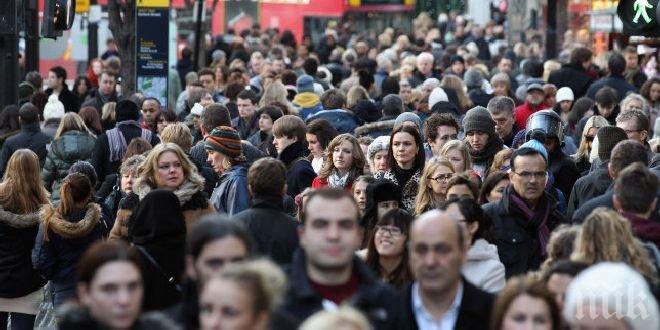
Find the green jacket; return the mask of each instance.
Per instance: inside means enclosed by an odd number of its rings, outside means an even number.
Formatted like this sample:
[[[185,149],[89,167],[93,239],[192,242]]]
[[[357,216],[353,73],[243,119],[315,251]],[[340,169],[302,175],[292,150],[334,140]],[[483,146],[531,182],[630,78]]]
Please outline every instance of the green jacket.
[[[68,131],[53,141],[50,145],[42,173],[42,180],[46,188],[52,192],[50,200],[54,202],[59,200],[59,191],[63,180],[66,176],[70,167],[78,160],[91,161],[92,153],[95,146],[95,139],[85,132],[75,131]]]

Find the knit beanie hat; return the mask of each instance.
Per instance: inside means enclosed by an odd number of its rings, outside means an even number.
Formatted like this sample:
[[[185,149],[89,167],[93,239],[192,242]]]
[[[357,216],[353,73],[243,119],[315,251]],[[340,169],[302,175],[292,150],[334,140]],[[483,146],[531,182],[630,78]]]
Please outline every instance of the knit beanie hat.
[[[375,156],[376,153],[380,151],[386,150],[387,151],[389,149],[390,137],[386,135],[387,136],[380,136],[375,139],[374,140],[369,146],[367,152],[367,159],[371,162]]]
[[[397,116],[394,127],[397,127],[407,121],[409,121],[414,122],[420,132],[422,131],[422,122],[419,116],[411,112],[404,112]]]
[[[60,119],[65,115],[65,109],[63,103],[59,101],[58,96],[52,94],[48,99],[48,101],[44,108],[43,116],[44,120],[55,119],[55,118]]]
[[[547,150],[543,144],[539,141],[535,139],[531,139],[520,146],[519,149],[525,148],[529,148],[537,150],[543,156],[546,161],[548,160],[548,155]]]
[[[574,99],[574,94],[571,88],[569,87],[561,87],[556,93],[556,102],[558,103],[564,101],[573,101]]]
[[[314,93],[315,92],[314,85],[314,81],[312,77],[308,75],[302,75],[297,80],[297,84],[296,82],[298,94],[299,93],[308,92]]]
[[[611,153],[616,144],[628,138],[626,132],[621,128],[613,126],[605,126],[600,128],[597,132],[597,137],[599,142],[598,149],[598,156],[602,161],[606,161],[610,159]]]
[[[431,109],[432,113],[439,113],[437,114],[447,113],[457,118],[457,121],[461,121],[459,119],[461,114],[457,106],[454,104],[448,101],[442,101],[435,103]]]
[[[495,136],[495,123],[487,109],[481,106],[476,106],[468,111],[463,119],[463,123],[464,131],[466,134],[472,131],[480,131],[489,134],[489,136]]]
[[[482,75],[479,70],[475,69],[470,69],[465,72],[464,79],[465,84],[468,89],[471,88],[478,88],[482,87],[483,83],[483,79]]]
[[[241,140],[236,130],[230,127],[224,126],[218,126],[212,130],[210,134],[205,139],[205,149],[217,151],[229,157],[234,158],[241,156],[242,150]]]
[[[434,105],[439,102],[444,101],[448,101],[448,97],[445,91],[440,87],[435,87],[432,91],[429,96],[428,101],[429,108],[433,108]]]
[[[139,120],[140,113],[137,104],[131,100],[125,99],[117,102],[115,109],[116,117],[116,121],[119,122],[129,120]]]

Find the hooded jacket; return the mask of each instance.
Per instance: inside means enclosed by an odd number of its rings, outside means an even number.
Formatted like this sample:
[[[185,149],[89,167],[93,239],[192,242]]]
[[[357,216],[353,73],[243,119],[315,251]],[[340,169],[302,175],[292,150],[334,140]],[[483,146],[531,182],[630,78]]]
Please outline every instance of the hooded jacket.
[[[31,252],[33,248],[39,225],[39,212],[23,215],[10,212],[3,209],[0,204],[0,297],[5,298],[11,298],[22,297],[35,291],[44,285],[45,281],[33,267],[31,257]]]
[[[244,210],[248,209],[250,201],[250,194],[248,188],[248,181],[247,176],[248,168],[242,164],[238,164],[233,166],[220,177],[211,197],[211,202],[216,212],[226,213],[230,217]]]
[[[499,258],[497,246],[489,243],[484,239],[481,238],[476,240],[467,253],[467,259],[462,268],[462,274],[468,281],[480,289],[492,293],[497,293],[505,286],[505,268]]]
[[[311,116],[307,117],[304,123],[309,124],[312,120],[319,119],[324,119],[328,121],[340,134],[347,133],[352,134],[357,127],[363,123],[353,112],[347,110],[339,109],[334,109],[332,110],[322,110]]]
[[[95,140],[85,132],[75,131],[67,131],[51,143],[42,172],[42,179],[45,187],[52,191],[51,200],[54,202],[59,200],[60,188],[63,180],[68,173],[69,168],[78,160],[91,161],[95,145]]]
[[[323,110],[323,107],[317,94],[310,92],[304,92],[302,93],[297,93],[292,102],[292,104],[299,110],[299,114],[302,119],[305,120],[309,117]]]
[[[39,227],[32,255],[32,261],[35,268],[43,277],[51,281],[55,307],[57,307],[69,299],[75,297],[76,288],[75,271],[82,254],[96,241],[102,238],[104,233],[102,215],[100,206],[95,203],[90,203],[83,209],[75,210],[66,215],[59,214],[52,206],[47,206],[44,212],[53,212],[51,218],[44,218]]]
[[[185,265],[184,259],[185,247],[186,225],[180,204],[180,200],[175,193],[166,190],[156,189],[145,195],[129,220],[128,227],[129,240],[137,247],[141,254],[144,279],[144,292],[143,309],[147,311],[164,309],[172,306],[179,301],[181,293],[176,286],[181,282]]]

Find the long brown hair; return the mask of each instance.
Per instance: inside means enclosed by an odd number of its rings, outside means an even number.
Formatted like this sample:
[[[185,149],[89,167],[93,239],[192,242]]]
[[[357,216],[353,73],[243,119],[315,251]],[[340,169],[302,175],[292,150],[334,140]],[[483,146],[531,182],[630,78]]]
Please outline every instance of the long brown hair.
[[[326,179],[331,175],[333,170],[335,169],[333,161],[333,154],[334,148],[340,146],[342,142],[347,141],[351,143],[353,147],[352,156],[353,154],[352,165],[350,171],[348,182],[352,182],[362,174],[365,163],[366,165],[366,160],[359,143],[356,138],[349,134],[340,134],[334,138],[328,145],[325,152],[323,166],[319,172],[319,177],[322,179]]]
[[[28,149],[19,149],[13,153],[8,162],[7,168],[4,174],[3,182],[0,186],[0,202],[6,210],[23,214],[30,213],[38,211],[41,205],[48,203],[48,193],[43,186],[41,181],[39,160],[37,155],[32,151]]]
[[[55,216],[65,216],[74,210],[75,205],[85,204],[86,205],[93,201],[93,191],[91,183],[88,177],[81,173],[71,173],[64,178],[62,185],[60,188],[60,201],[56,209],[51,206],[44,208],[43,213],[44,235],[44,239],[48,241],[48,230],[51,219]]]
[[[409,261],[408,242],[405,242],[400,263],[387,278],[387,282],[397,289],[401,288],[412,281],[413,277],[409,267]],[[406,235],[406,240],[409,241],[410,234],[409,232],[411,224],[414,218],[410,213],[402,209],[394,209],[385,213],[382,218],[378,221],[376,225],[391,225],[401,229],[402,235]],[[380,257],[375,245],[375,238],[376,230],[374,227],[369,234],[369,241],[367,247],[367,251],[365,263],[374,271],[374,273],[380,275],[382,270],[380,264],[379,257]]]

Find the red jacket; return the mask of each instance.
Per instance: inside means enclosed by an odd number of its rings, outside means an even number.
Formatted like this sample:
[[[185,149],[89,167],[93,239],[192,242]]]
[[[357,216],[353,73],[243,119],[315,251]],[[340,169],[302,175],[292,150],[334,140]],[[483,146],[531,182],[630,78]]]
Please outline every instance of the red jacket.
[[[326,187],[328,186],[328,182],[327,179],[321,179],[321,178],[317,176],[313,181],[312,184],[312,188],[315,189]],[[345,190],[350,192],[351,191],[353,182],[349,182],[345,188]]]
[[[539,104],[534,110],[527,100],[523,104],[515,108],[514,114],[515,118],[515,122],[519,130],[520,129],[525,129],[527,120],[531,115],[537,111],[545,109],[549,107],[543,103]]]

